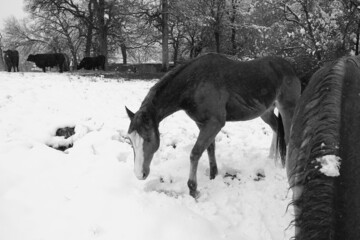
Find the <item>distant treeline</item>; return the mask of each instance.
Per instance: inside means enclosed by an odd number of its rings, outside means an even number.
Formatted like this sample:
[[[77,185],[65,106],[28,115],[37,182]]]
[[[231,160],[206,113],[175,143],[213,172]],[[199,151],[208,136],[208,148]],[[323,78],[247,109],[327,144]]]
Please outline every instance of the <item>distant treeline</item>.
[[[175,63],[191,58],[205,52],[217,52],[243,59],[254,58],[267,55],[277,55],[285,57],[293,62],[300,77],[306,80],[319,66],[340,56],[352,53],[356,56],[359,52],[360,32],[360,24],[359,1],[331,0],[175,0],[149,0],[145,1],[133,0],[25,0],[26,10],[31,17],[23,20],[8,19],[2,32],[2,49],[17,49],[20,54],[20,67],[27,60],[21,57],[34,53],[66,53],[75,67],[83,57],[102,55],[106,56],[106,63],[111,62],[134,63],[166,60]]]

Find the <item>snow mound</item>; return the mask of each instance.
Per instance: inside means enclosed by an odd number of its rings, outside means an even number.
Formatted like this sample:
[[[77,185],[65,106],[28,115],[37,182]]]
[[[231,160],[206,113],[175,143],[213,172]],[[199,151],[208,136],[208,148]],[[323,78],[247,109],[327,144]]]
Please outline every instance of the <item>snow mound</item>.
[[[170,240],[238,240],[274,240],[288,239],[294,235],[293,228],[287,229],[293,217],[292,207],[286,212],[291,197],[284,169],[276,167],[273,160],[268,158],[272,130],[259,119],[244,122],[228,123],[216,137],[216,153],[219,175],[213,180],[209,180],[209,161],[206,153],[200,158],[197,175],[200,197],[196,200],[189,196],[187,184],[190,166],[190,153],[199,131],[195,123],[182,111],[173,114],[160,123],[160,146],[152,161],[150,174],[147,180],[139,181],[134,174],[133,151],[125,138],[129,125],[129,119],[125,110],[125,105],[134,111],[138,108],[154,81],[124,81],[74,76],[69,73],[0,73],[0,239],[13,240],[90,240]],[[65,127],[74,127],[74,136],[56,136],[57,129]],[[64,153],[47,146],[58,146],[64,144],[74,144]]]
[[[321,172],[325,175],[331,177],[336,177],[340,176],[340,172],[341,158],[335,155],[326,155],[316,159],[321,165],[320,172]]]

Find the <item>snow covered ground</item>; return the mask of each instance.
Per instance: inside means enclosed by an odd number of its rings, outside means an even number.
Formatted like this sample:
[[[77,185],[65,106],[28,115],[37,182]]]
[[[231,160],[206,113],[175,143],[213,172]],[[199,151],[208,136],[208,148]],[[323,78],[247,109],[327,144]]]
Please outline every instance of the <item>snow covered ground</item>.
[[[286,210],[291,197],[286,178],[285,170],[275,165],[273,160],[267,157],[272,135],[270,128],[259,119],[245,122],[228,123],[216,137],[216,155],[220,173],[215,180],[209,180],[207,153],[202,156],[198,170],[198,190],[202,193],[197,202],[188,195],[187,181],[189,169],[189,155],[198,133],[196,125],[182,112],[175,113],[160,123],[161,145],[152,162],[150,175],[146,181],[138,181],[133,172],[133,155],[131,147],[124,139],[129,123],[124,106],[136,112],[148,90],[155,82],[110,80],[99,77],[80,77],[69,74],[49,73],[10,73],[0,72],[0,240],[87,240],[91,239],[114,240],[222,240],[270,240],[289,239],[293,234],[294,228],[287,229],[292,218],[292,207]],[[47,147],[65,140],[54,136],[57,127],[75,126],[74,147],[63,152]]]

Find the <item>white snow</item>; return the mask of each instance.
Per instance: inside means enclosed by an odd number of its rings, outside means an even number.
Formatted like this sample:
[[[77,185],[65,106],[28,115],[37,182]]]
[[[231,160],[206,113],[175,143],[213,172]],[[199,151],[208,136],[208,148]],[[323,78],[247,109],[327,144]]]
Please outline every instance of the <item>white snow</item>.
[[[187,179],[189,172],[189,155],[198,133],[196,125],[182,111],[171,115],[160,124],[161,142],[152,162],[150,175],[146,181],[137,180],[133,171],[133,151],[125,139],[129,122],[124,105],[133,111],[137,110],[147,92],[156,81],[128,81],[91,77],[79,77],[66,73],[12,73],[0,72],[0,240],[87,240],[92,239],[115,240],[202,240],[240,239],[245,240],[269,240],[289,239],[293,234],[293,228],[287,229],[292,218],[292,207],[286,212],[291,197],[284,169],[276,166],[268,156],[272,135],[270,128],[259,119],[245,122],[227,123],[216,139],[216,152],[219,174],[215,180],[210,181],[207,154],[203,153],[198,170],[198,189],[202,196],[196,201],[188,195]],[[54,136],[56,128],[75,125],[76,135],[68,139]],[[74,143],[73,147],[63,152],[50,148],[49,144],[57,145],[63,141]]]
[[[320,172],[321,172],[325,175],[331,177],[335,177],[340,176],[340,171],[339,173],[341,162],[341,158],[335,155],[326,155],[316,159],[321,165]]]

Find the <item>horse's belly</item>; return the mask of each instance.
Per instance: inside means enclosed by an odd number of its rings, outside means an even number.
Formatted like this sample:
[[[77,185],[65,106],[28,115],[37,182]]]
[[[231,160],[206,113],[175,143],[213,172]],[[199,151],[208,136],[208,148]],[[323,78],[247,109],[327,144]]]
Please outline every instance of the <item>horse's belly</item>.
[[[266,91],[265,95],[254,94],[250,92],[246,92],[242,91],[243,92],[233,92],[229,98],[226,105],[227,117],[227,121],[243,121],[250,120],[256,118],[260,116],[270,107],[271,107],[275,100],[275,94],[269,94],[276,91]]]
[[[226,108],[226,121],[245,121],[250,120],[256,118],[260,116],[266,111],[266,107],[264,105],[260,104],[253,105],[249,106],[250,105],[236,104],[228,104]]]

